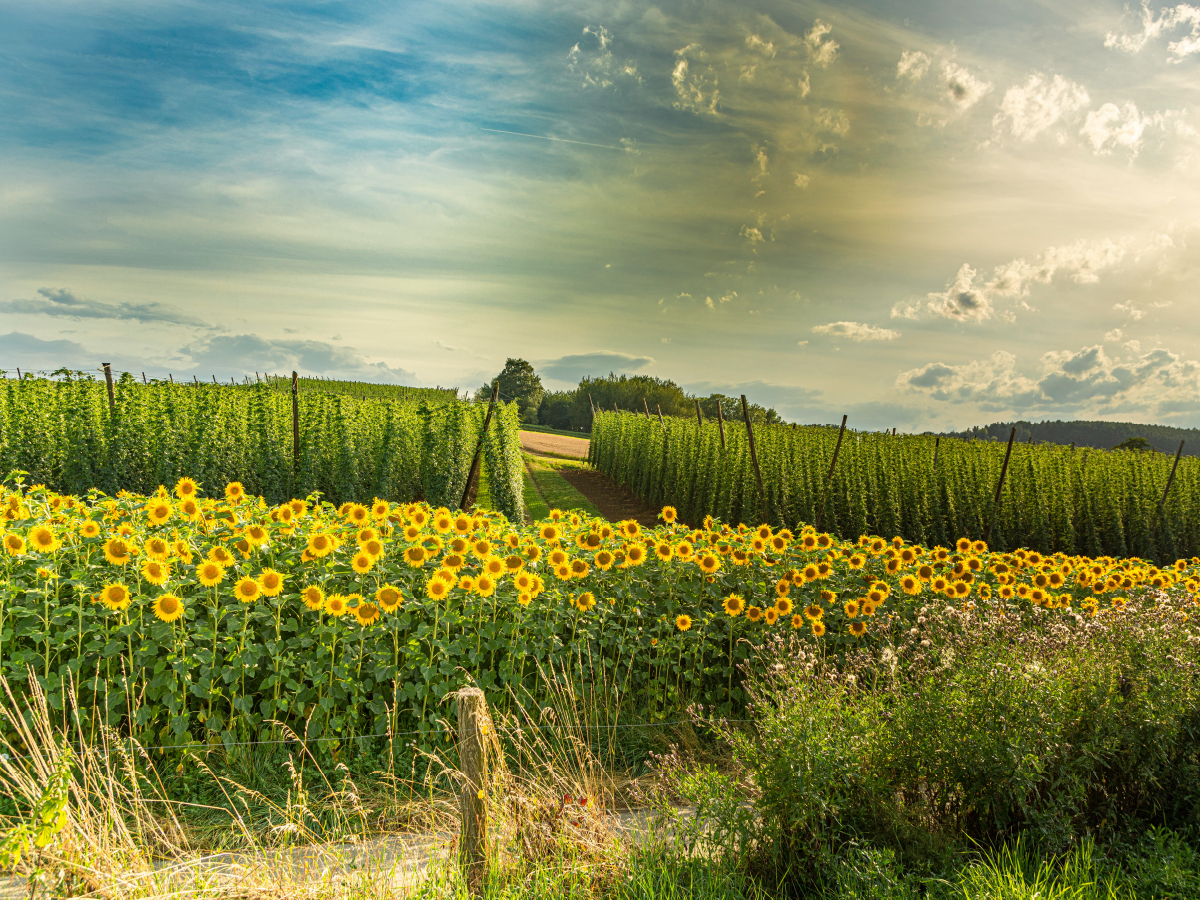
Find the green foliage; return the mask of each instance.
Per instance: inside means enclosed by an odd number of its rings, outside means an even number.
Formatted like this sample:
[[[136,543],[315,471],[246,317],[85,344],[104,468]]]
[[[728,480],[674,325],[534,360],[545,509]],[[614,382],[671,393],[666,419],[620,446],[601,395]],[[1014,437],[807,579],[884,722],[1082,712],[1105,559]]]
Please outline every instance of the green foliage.
[[[343,395],[363,399],[402,401],[415,401],[448,402],[457,399],[458,393],[455,388],[418,388],[398,385],[355,381],[333,380],[321,378],[300,377],[297,386],[299,393],[321,393],[331,395]],[[291,379],[283,376],[267,375],[262,380],[273,389],[290,395]],[[247,386],[258,383],[245,378],[242,383]]]
[[[1031,439],[1035,442],[1047,442],[1064,445],[1075,443],[1077,447],[1110,448],[1133,435],[1142,435],[1155,450],[1174,455],[1181,441],[1185,441],[1184,455],[1200,455],[1200,429],[1124,422],[1092,421],[1048,421],[1033,423],[1023,420],[976,427],[948,435],[965,439],[1007,441],[1011,428],[1016,427],[1016,441],[1023,443]]]
[[[711,721],[731,744],[744,777],[674,778],[699,807],[700,828],[752,866],[810,884],[821,883],[830,861],[859,839],[894,851],[910,871],[931,871],[950,849],[1010,846],[1005,855],[989,858],[962,882],[961,897],[1034,896],[1034,891],[991,894],[983,886],[1002,879],[1043,886],[1079,884],[1092,867],[1089,856],[1070,858],[1092,836],[1113,842],[1143,823],[1189,827],[1200,813],[1200,691],[1193,674],[1200,670],[1200,645],[1182,613],[1149,604],[1125,615],[1097,620],[1087,627],[1034,630],[997,617],[967,623],[955,609],[922,609],[922,639],[907,634],[895,645],[838,659],[782,648],[769,653],[747,685],[753,730]],[[1165,861],[1138,879],[1183,885],[1196,877],[1196,853],[1143,838],[1134,869],[1147,859]],[[1030,840],[1043,856],[1031,866],[1020,850],[1019,840]],[[738,804],[751,796],[758,816],[748,820]],[[1046,854],[1068,854],[1060,867],[1046,864]]]
[[[417,499],[457,508],[485,414],[485,406],[458,401],[449,393],[352,384],[355,390],[302,390],[299,397],[299,456],[294,461],[290,385],[280,390],[275,381],[237,387],[204,384],[140,383],[127,373],[116,380],[114,408],[109,407],[104,382],[88,377],[8,379],[0,382],[0,472],[26,471],[31,483],[43,483],[62,493],[84,494],[94,487],[112,495],[119,490],[148,493],[185,475],[218,489],[231,481],[241,481],[248,492],[276,502],[317,492],[334,503],[378,497],[404,501]],[[513,404],[501,404],[484,443],[493,506],[517,519],[523,510],[517,410]],[[358,387],[388,389],[364,392],[368,400],[356,397]]]
[[[573,411],[577,392],[573,390],[548,392],[544,395],[538,409],[538,424],[562,431],[579,430],[576,426],[573,430],[571,417]],[[585,426],[590,425],[590,414],[589,419]]]
[[[543,397],[544,391],[541,381],[530,363],[522,359],[508,358],[503,370],[490,382],[479,388],[475,396],[477,402],[485,402],[490,400],[494,386],[498,386],[500,399],[517,403],[519,407],[521,421],[536,424],[538,420],[538,410]]]
[[[847,430],[832,482],[826,481],[839,429],[774,425],[754,428],[770,524],[794,527],[800,522],[817,523],[821,529],[848,539],[869,532],[929,545],[948,543],[963,535],[978,540],[987,533],[1005,450],[1003,443],[908,435],[900,436]],[[1182,460],[1162,514],[1156,511],[1174,459],[1164,455],[1016,444],[989,543],[998,549],[1028,547],[1039,551],[1139,557],[1165,561],[1200,554],[1200,460]],[[652,506],[672,504],[686,522],[697,523],[707,514],[728,521],[757,524],[761,517],[759,497],[744,424],[726,422],[724,451],[717,423],[709,420],[701,427],[692,419],[667,419],[665,425],[637,414],[601,412],[591,431],[590,462]]]
[[[1141,451],[1139,452],[1149,451],[1154,449],[1148,440],[1142,437],[1131,437],[1114,446],[1112,450],[1120,450]]]

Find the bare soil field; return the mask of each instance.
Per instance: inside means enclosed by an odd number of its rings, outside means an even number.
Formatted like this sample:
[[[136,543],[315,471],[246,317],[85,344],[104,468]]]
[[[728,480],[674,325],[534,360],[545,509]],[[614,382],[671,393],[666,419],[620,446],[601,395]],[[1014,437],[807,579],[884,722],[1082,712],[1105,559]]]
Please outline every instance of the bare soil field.
[[[520,439],[523,447],[530,452],[580,459],[586,459],[588,455],[589,443],[587,439],[535,432],[520,431]]]

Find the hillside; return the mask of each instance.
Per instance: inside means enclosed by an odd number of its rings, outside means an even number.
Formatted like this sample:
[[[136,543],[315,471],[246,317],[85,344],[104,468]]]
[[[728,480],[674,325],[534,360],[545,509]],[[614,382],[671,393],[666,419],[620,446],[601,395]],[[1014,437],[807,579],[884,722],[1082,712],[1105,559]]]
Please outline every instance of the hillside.
[[[1046,442],[1068,445],[1074,442],[1076,446],[1110,449],[1130,437],[1144,437],[1156,450],[1173,455],[1178,449],[1180,440],[1185,441],[1183,455],[1200,455],[1200,429],[1121,422],[1091,421],[1048,421],[1033,423],[1026,421],[995,423],[958,432],[950,432],[943,435],[964,438],[993,439],[1006,441],[1014,424],[1017,428],[1016,441],[1027,442],[1031,437],[1036,442]]]

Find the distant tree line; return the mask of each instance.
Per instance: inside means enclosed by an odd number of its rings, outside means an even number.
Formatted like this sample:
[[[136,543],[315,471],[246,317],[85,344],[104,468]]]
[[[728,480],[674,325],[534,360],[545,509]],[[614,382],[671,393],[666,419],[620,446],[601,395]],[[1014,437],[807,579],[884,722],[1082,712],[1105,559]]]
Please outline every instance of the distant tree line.
[[[1034,441],[1068,445],[1074,442],[1076,446],[1109,449],[1155,450],[1173,455],[1178,449],[1180,440],[1185,441],[1184,455],[1200,455],[1200,429],[1121,422],[1093,421],[1049,421],[1034,423],[1022,420],[976,427],[958,432],[949,432],[949,436],[972,439],[1007,441],[1012,428],[1016,426],[1016,440],[1020,442]]]
[[[518,402],[522,422],[565,430],[586,432],[590,430],[592,405],[607,410],[643,412],[647,409],[655,416],[660,409],[664,416],[695,417],[697,400],[705,420],[716,419],[719,405],[724,420],[740,422],[744,420],[740,397],[714,393],[702,398],[689,394],[671,380],[642,375],[585,376],[574,389],[562,391],[546,391],[532,365],[525,360],[509,358],[503,370],[492,381],[478,388],[476,399],[483,400],[490,398],[494,385],[498,385],[502,400]],[[779,424],[783,421],[775,409],[748,402],[751,421],[756,424]]]

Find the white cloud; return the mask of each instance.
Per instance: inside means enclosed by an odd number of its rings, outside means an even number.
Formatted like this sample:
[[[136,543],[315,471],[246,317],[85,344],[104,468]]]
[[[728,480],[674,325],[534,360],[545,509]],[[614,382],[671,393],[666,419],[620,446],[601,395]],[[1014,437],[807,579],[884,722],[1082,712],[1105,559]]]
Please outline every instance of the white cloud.
[[[832,32],[832,26],[818,19],[804,38],[804,43],[807,49],[809,57],[813,64],[819,67],[826,67],[834,61],[839,45],[827,36]]]
[[[1109,154],[1115,149],[1128,150],[1135,158],[1140,149],[1143,132],[1154,121],[1150,118],[1143,118],[1139,113],[1135,104],[1128,101],[1122,109],[1111,103],[1106,103],[1097,110],[1090,112],[1080,133],[1089,139],[1096,154]]]
[[[739,235],[745,238],[752,248],[758,243],[763,242],[765,239],[761,231],[758,227],[742,226]]]
[[[1113,309],[1117,311],[1126,313],[1132,321],[1137,321],[1143,318],[1146,314],[1145,310],[1139,308],[1131,301],[1127,302],[1114,304]]]
[[[671,78],[676,94],[675,108],[699,114],[705,112],[716,115],[719,99],[718,78],[712,67],[702,63],[707,57],[701,46],[693,43],[674,52],[677,59]]]
[[[967,110],[993,89],[993,85],[978,78],[967,69],[951,61],[946,61],[942,66],[943,77],[947,98],[960,110]]]
[[[936,315],[968,321],[982,321],[994,315],[994,301],[999,298],[1016,299],[1022,308],[1033,311],[1025,301],[1034,283],[1049,284],[1057,273],[1066,273],[1075,283],[1096,283],[1099,279],[1099,273],[1118,264],[1126,254],[1128,241],[1118,243],[1105,239],[1097,242],[1078,241],[1071,245],[1049,248],[1032,262],[1019,258],[996,267],[990,280],[977,284],[977,271],[968,264],[963,264],[945,290],[927,295],[927,308]],[[910,301],[893,307],[893,317],[917,318],[918,305]]]
[[[803,71],[798,81],[798,88],[802,99],[807,97],[811,91],[811,84],[809,74],[807,71]]]
[[[1177,62],[1188,55],[1200,52],[1200,8],[1185,4],[1162,8],[1157,18],[1151,11],[1148,0],[1142,0],[1142,28],[1140,32],[1121,35],[1111,31],[1107,34],[1104,43],[1105,47],[1136,53],[1143,49],[1149,41],[1184,26],[1188,26],[1188,33],[1178,40],[1168,43],[1167,50],[1176,58],[1170,61]]]
[[[82,319],[110,319],[207,327],[207,323],[195,317],[183,313],[171,306],[157,302],[122,302],[113,304],[82,297],[67,288],[37,288],[37,298],[0,301],[0,312]]]
[[[765,40],[756,34],[752,34],[746,37],[745,43],[747,48],[767,58],[773,58],[776,52],[773,43]]]
[[[1054,351],[1041,356],[1041,373],[1036,379],[1018,373],[1014,354],[1001,351],[984,360],[955,365],[935,363],[900,373],[895,384],[902,389],[925,394],[933,399],[956,403],[971,402],[991,410],[1033,411],[1039,409],[1086,410],[1098,415],[1113,410],[1162,417],[1179,411],[1200,409],[1200,364],[1161,348],[1143,352],[1136,342],[1126,344],[1130,357],[1110,357],[1100,344],[1075,351]]]
[[[850,121],[841,110],[819,109],[814,119],[818,131],[830,132],[839,136],[844,136],[850,131]]]
[[[1065,119],[1073,118],[1075,113],[1086,106],[1090,100],[1088,93],[1083,87],[1056,74],[1049,81],[1042,73],[1032,73],[1023,85],[1013,86],[1007,90],[1000,105],[1000,111],[993,119],[994,128],[1001,130],[1007,118],[1011,135],[1023,141],[1031,141],[1039,134]]]
[[[577,382],[585,376],[603,376],[611,372],[634,372],[654,363],[654,359],[647,356],[634,356],[626,353],[613,351],[596,351],[587,353],[570,355],[537,364],[539,373],[556,380],[567,382]]]
[[[636,65],[632,60],[620,61],[615,58],[610,48],[613,41],[612,33],[602,26],[586,25],[583,29],[583,37],[568,53],[568,70],[581,79],[581,87],[607,88],[613,85],[615,79],[622,78],[641,83],[642,79],[637,70]]]
[[[917,81],[924,77],[930,67],[931,59],[928,55],[921,51],[909,51],[905,50],[902,54],[897,66],[897,78],[907,78],[912,81]]]
[[[1121,329],[1117,328],[1106,332],[1104,339],[1107,342],[1118,342],[1123,339],[1124,335]]]
[[[811,182],[810,176],[798,173],[795,177],[794,185],[802,189],[807,189]]]
[[[900,336],[899,332],[870,325],[851,321],[841,321],[813,327],[812,333],[838,338],[845,338],[858,342],[866,341],[893,340]]]

